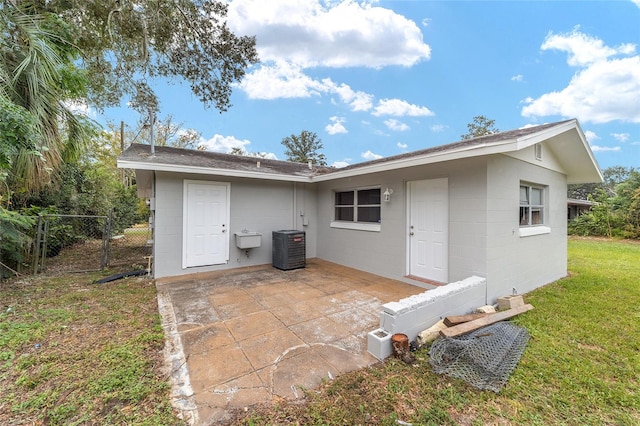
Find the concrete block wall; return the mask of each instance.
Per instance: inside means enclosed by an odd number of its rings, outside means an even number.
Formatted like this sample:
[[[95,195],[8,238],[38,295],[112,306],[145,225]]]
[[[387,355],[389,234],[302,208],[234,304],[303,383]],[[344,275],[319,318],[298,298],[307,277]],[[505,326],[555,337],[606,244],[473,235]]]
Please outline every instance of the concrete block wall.
[[[368,351],[377,358],[381,360],[392,354],[391,339],[392,334],[401,333],[406,334],[410,341],[414,340],[420,332],[430,327],[443,318],[449,315],[461,315],[473,312],[476,308],[487,304],[487,286],[486,279],[478,276],[472,276],[463,280],[403,299],[397,302],[390,302],[384,305],[380,318],[380,328],[368,333]]]

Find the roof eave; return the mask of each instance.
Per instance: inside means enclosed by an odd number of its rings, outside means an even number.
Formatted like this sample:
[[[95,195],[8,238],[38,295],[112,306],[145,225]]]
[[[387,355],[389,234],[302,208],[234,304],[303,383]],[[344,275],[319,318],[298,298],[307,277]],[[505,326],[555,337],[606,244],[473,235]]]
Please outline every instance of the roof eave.
[[[584,134],[580,125],[576,119],[575,123],[575,127],[578,132],[581,141],[590,159],[592,164],[596,171],[598,180],[589,182],[568,182],[571,183],[599,183],[604,181],[604,177],[597,161]]]
[[[118,159],[117,162],[117,167],[130,169],[159,171],[179,173],[199,174],[210,175],[249,178],[272,180],[278,181],[301,182],[307,183],[311,181],[311,176],[302,176],[290,174],[268,173],[254,171],[225,169],[206,167],[156,163],[135,161],[123,160]]]
[[[485,155],[497,154],[511,151],[516,149],[515,140],[512,139],[493,143],[478,145],[457,149],[457,150],[429,153],[417,156],[388,161],[359,167],[343,171],[337,170],[324,175],[314,176],[313,181],[319,182],[368,174],[388,171],[411,167],[437,163]]]
[[[576,128],[577,120],[573,119],[568,121],[559,123],[553,126],[535,133],[522,136],[516,139],[517,149],[519,150],[544,141],[574,128]]]
[[[589,160],[590,165],[582,168],[581,173],[567,171],[567,182],[571,184],[576,183],[576,184],[602,182],[603,176],[596,159],[577,120],[573,119],[559,124],[542,131],[521,137],[516,140],[517,150],[523,149],[550,139],[561,134],[574,129],[577,134],[579,142]]]
[[[345,169],[336,169],[324,174],[299,175],[292,173],[267,173],[258,171],[229,169],[126,160],[119,159],[117,163],[118,167],[135,169],[236,177],[307,183],[329,181],[338,179],[394,170],[486,155],[501,154],[517,151],[547,140],[570,130],[576,130],[579,142],[587,155],[591,164],[585,168],[567,173],[567,179],[569,183],[584,183],[598,181],[602,181],[603,177],[596,160],[577,121],[573,119],[556,125],[540,131],[516,138],[512,138],[495,141],[482,142],[449,150],[430,152],[419,155],[378,162],[366,163]]]

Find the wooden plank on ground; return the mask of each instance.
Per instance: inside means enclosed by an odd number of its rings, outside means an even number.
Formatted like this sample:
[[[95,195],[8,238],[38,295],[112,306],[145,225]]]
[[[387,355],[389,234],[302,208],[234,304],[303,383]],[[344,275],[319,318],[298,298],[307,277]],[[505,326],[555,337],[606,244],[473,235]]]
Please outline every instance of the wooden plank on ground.
[[[444,318],[444,323],[447,327],[451,327],[474,320],[485,317],[490,314],[486,313],[474,313],[472,314],[461,315],[453,316],[448,316]]]
[[[455,337],[478,329],[485,326],[501,321],[514,317],[522,313],[533,309],[533,305],[527,304],[518,307],[488,315],[484,317],[454,326],[440,331],[440,335],[444,337]]]

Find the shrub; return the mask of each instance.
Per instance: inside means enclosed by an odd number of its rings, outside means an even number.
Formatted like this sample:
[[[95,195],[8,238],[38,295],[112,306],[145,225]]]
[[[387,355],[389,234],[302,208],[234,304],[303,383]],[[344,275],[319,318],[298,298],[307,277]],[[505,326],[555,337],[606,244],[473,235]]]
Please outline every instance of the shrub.
[[[0,278],[4,278],[13,274],[6,267],[16,270],[27,265],[22,264],[27,257],[32,244],[32,238],[28,232],[33,229],[35,222],[35,218],[22,215],[17,212],[7,210],[0,206],[0,257],[5,265],[0,265]]]

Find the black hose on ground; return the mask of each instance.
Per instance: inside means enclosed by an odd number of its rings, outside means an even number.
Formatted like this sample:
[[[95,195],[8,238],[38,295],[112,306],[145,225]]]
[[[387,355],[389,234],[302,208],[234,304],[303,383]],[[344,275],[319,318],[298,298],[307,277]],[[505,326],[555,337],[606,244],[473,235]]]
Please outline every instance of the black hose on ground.
[[[99,280],[94,281],[94,283],[101,284],[102,284],[132,276],[139,276],[146,275],[148,272],[145,270],[133,270],[135,271],[131,271],[117,274],[103,278]]]

